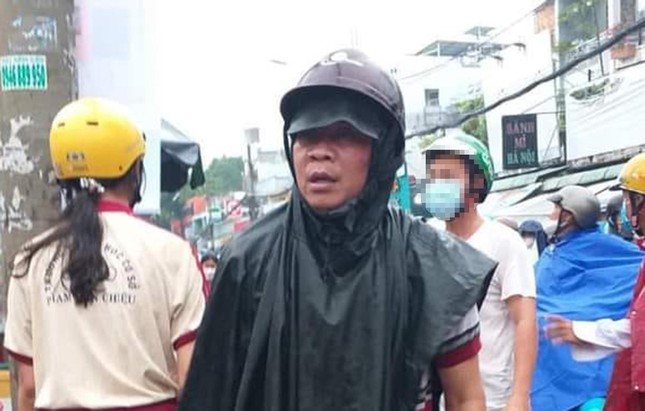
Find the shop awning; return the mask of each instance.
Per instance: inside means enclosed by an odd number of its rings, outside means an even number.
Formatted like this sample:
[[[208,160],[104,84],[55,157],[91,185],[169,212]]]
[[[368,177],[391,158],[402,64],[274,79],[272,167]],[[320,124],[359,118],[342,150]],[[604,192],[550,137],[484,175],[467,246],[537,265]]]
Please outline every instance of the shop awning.
[[[548,218],[553,209],[553,204],[546,200],[552,193],[566,186],[575,184],[584,186],[590,189],[598,198],[603,207],[611,197],[615,194],[607,189],[614,183],[617,176],[622,168],[622,164],[599,168],[594,170],[589,170],[565,176],[551,178],[544,181],[539,189],[540,194],[536,196],[506,207],[497,207],[489,211],[490,217],[509,217],[521,222],[528,219],[534,219],[540,221],[544,224],[549,222]]]
[[[478,207],[480,213],[485,216],[495,216],[497,210],[504,209],[518,203],[535,194],[540,188],[542,184],[540,183],[534,183],[523,187],[514,189],[497,192],[491,192],[486,199],[486,201]]]
[[[612,180],[616,179],[622,170],[623,164],[617,164],[608,166],[557,177],[550,178],[544,182],[542,190],[546,192],[555,191],[570,185],[579,185],[586,186],[600,182]]]
[[[567,169],[569,166],[559,166],[540,170],[511,177],[495,180],[492,187],[492,192],[496,192],[514,189],[524,187],[541,181],[544,177],[555,174]]]

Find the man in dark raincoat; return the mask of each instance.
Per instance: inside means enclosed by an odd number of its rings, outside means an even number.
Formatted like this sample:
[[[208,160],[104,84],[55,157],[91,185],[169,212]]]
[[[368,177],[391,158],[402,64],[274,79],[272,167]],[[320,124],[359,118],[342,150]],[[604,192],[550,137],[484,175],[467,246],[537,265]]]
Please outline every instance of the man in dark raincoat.
[[[396,171],[403,163],[405,123],[401,93],[393,78],[358,51],[344,50],[330,54],[306,73],[297,87],[285,95],[280,108],[285,122],[284,144],[296,185],[289,203],[267,215],[232,242],[223,253],[180,406],[181,411],[240,411],[263,410],[286,411],[380,411],[429,409],[427,386],[434,386],[436,374],[441,378],[449,405],[454,410],[484,410],[484,402],[477,362],[479,346],[476,305],[482,298],[495,263],[450,235],[442,234],[396,210],[388,209],[388,199]]]

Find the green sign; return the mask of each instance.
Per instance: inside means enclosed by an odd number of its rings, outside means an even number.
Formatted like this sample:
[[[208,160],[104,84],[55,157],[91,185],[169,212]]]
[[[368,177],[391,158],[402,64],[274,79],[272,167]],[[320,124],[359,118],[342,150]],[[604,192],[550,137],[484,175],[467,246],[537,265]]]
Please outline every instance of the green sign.
[[[0,87],[3,91],[24,90],[46,90],[48,85],[47,76],[47,71],[46,56],[42,55],[13,55],[0,57]]]

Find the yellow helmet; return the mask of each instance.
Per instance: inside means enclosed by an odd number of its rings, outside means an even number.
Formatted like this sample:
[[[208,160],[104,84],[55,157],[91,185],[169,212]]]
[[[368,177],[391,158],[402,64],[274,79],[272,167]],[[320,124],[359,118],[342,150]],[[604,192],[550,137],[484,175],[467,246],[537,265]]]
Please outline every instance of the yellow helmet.
[[[637,155],[628,161],[623,168],[621,174],[620,174],[618,183],[615,188],[637,193],[645,195],[645,153]]]
[[[57,178],[62,180],[82,178],[113,179],[124,176],[136,161],[145,154],[145,139],[139,128],[129,119],[120,105],[110,101],[94,98],[82,98],[63,107],[53,120],[49,138],[51,159]]]

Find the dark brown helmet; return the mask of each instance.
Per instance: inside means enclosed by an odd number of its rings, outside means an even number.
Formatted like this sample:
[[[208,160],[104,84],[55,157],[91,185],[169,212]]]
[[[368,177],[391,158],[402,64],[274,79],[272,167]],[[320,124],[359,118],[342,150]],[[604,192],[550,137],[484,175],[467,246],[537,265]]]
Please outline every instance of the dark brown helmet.
[[[301,79],[296,87],[289,91],[282,99],[280,109],[285,122],[289,122],[295,111],[300,105],[302,101],[322,90],[336,89],[358,93],[374,101],[386,111],[398,125],[400,138],[403,139],[405,130],[405,119],[403,99],[400,89],[397,83],[389,73],[373,62],[361,51],[350,49],[345,49],[331,53],[309,69]]]

